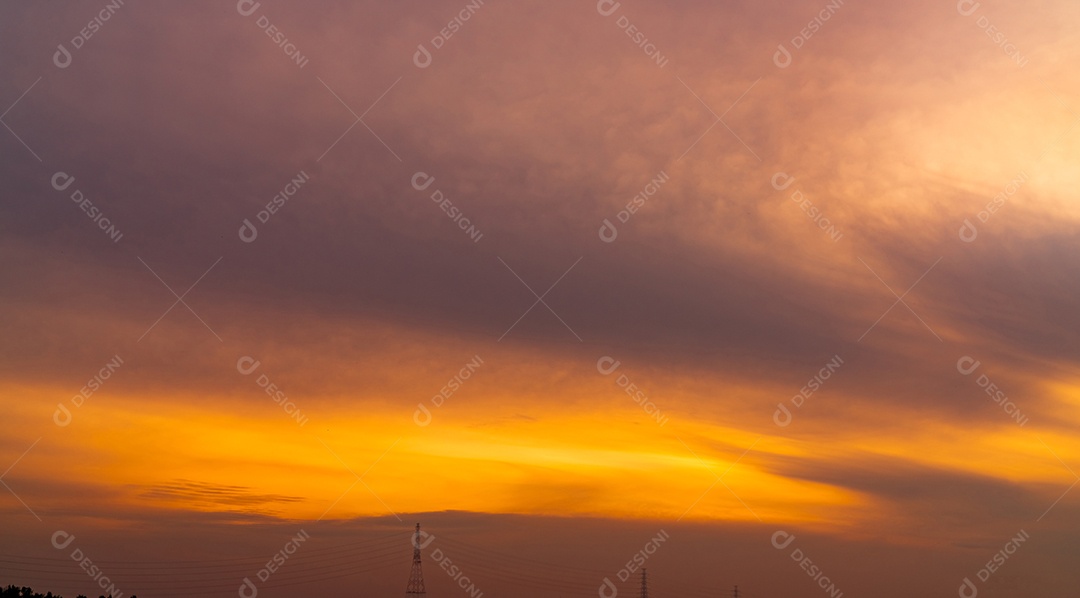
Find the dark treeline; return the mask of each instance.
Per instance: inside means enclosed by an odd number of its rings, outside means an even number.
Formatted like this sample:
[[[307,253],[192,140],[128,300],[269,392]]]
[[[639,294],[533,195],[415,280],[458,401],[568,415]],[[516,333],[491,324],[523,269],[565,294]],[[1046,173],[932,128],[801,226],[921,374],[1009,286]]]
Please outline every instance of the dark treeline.
[[[28,587],[18,587],[14,585],[9,585],[0,591],[0,598],[63,598],[61,595],[50,592],[43,594],[38,592],[34,592],[32,588]],[[80,594],[76,598],[87,598],[87,596]],[[112,598],[111,593],[108,597],[104,596],[99,596],[99,598]],[[138,598],[132,594],[131,598]]]

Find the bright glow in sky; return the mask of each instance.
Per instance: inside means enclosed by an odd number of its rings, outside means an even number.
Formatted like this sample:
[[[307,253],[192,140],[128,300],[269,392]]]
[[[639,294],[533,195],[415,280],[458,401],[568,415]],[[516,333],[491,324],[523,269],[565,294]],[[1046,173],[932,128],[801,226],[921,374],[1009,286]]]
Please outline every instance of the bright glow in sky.
[[[422,519],[489,593],[591,595],[661,528],[673,536],[649,567],[658,589],[695,596],[738,582],[748,596],[815,595],[821,588],[769,540],[785,529],[847,595],[952,595],[967,577],[986,595],[1057,596],[1080,581],[1067,559],[1080,534],[1075,484],[1080,467],[1080,355],[1077,340],[1080,108],[1076,3],[1053,0],[1010,6],[991,3],[691,2],[674,8],[657,3],[272,3],[6,5],[0,8],[2,215],[0,386],[7,430],[0,442],[0,581],[73,595],[99,590],[49,539],[66,529],[132,593],[232,595],[245,571],[303,528],[320,544],[260,594],[285,595],[288,575],[322,593],[401,592],[409,562],[377,543]],[[168,563],[216,564],[237,569],[196,587]],[[1019,529],[1032,538],[993,576],[978,573]],[[460,591],[428,553],[432,593]],[[353,565],[312,570],[325,550],[347,555]],[[566,567],[566,581],[545,586],[546,562]],[[137,576],[137,560],[166,570],[157,582]]]

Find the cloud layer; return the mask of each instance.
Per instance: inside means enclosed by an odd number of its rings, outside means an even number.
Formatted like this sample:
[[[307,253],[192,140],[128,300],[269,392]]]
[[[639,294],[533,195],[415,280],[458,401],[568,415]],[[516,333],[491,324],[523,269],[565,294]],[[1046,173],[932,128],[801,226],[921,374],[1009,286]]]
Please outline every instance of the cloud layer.
[[[970,577],[1018,528],[1030,529],[1042,556],[1023,575],[1051,591],[1073,582],[1053,556],[1080,531],[1069,489],[1078,463],[1076,269],[1078,88],[1073,6],[1049,0],[1018,9],[971,3],[688,3],[679,7],[623,3],[227,4],[4,6],[0,27],[3,203],[0,385],[13,425],[0,446],[12,495],[0,509],[20,526],[20,541],[44,543],[40,520],[156,521],[175,531],[187,517],[217,518],[206,534],[256,522],[335,521],[447,510],[480,512],[483,544],[500,516],[579,517],[640,522],[680,521],[744,532],[766,546],[773,527],[805,530],[850,549],[860,543],[932,568],[907,550],[916,545],[971,565],[934,579]],[[870,556],[834,568],[855,578]],[[118,534],[100,542],[103,553],[123,544]]]

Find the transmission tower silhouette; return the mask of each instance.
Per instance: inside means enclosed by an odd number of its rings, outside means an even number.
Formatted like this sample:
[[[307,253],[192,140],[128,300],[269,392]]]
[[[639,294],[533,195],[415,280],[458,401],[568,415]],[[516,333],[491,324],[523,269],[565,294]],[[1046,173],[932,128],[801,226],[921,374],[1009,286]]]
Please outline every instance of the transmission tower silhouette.
[[[420,524],[417,522],[413,544],[414,548],[413,553],[412,567],[406,593],[406,598],[424,598],[426,594],[422,571],[421,557],[420,530]]]
[[[647,578],[646,569],[642,568],[641,583],[640,598],[648,598],[647,582]]]

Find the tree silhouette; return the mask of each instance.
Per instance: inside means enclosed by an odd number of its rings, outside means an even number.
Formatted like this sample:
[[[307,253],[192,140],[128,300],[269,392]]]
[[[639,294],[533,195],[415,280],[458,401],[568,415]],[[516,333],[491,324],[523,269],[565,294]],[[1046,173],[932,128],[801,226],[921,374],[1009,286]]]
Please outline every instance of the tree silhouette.
[[[9,585],[0,590],[0,598],[64,598],[58,594],[52,594],[51,591],[44,594],[34,592],[32,588],[28,587],[18,587],[14,585]],[[79,594],[76,598],[87,598],[87,595]],[[103,595],[98,598],[113,598],[111,594],[107,597]],[[129,598],[138,598],[135,594]]]

